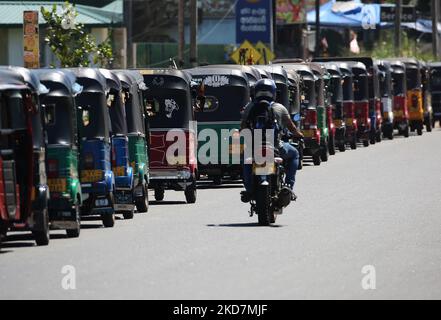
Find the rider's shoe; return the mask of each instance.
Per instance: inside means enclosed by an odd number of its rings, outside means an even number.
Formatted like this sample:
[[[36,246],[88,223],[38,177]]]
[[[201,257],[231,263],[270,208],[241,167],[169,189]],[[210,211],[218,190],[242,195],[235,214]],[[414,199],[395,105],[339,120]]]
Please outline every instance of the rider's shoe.
[[[246,191],[241,191],[241,201],[245,203],[246,203],[250,202],[251,199],[250,194]]]
[[[291,201],[296,201],[297,199],[297,198],[296,194],[292,191],[291,192]]]

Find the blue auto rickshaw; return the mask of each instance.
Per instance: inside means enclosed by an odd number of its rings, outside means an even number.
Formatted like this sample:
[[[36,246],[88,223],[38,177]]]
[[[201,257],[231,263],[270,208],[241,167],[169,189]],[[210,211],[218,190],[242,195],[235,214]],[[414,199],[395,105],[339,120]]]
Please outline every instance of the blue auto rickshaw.
[[[123,92],[123,102],[125,106],[128,135],[129,157],[129,162],[133,170],[133,192],[131,196],[138,212],[147,212],[149,204],[148,195],[149,174],[148,145],[148,121],[144,113],[144,108],[142,94],[147,88],[140,73],[133,70],[119,70],[113,71],[121,81]]]
[[[111,122],[107,104],[107,96],[109,89],[105,78],[99,69],[89,68],[77,68],[72,69],[77,77],[77,81],[83,88],[82,93],[76,96],[77,105],[79,109],[77,115],[80,140],[80,177],[83,201],[81,212],[81,216],[96,215],[101,216],[104,227],[113,227],[115,219],[114,216],[114,197],[113,193],[115,185],[115,180],[111,164],[111,151],[112,147],[111,142]]]
[[[112,170],[115,178],[114,201],[114,207],[115,213],[123,215],[124,219],[132,219],[134,215],[134,211],[135,207],[132,199],[134,176],[133,175],[133,169],[130,165],[129,158],[129,151],[128,132],[126,118],[126,112],[123,98],[122,85],[117,75],[112,71],[105,69],[99,69],[106,79],[109,90],[107,94],[107,105],[110,118],[111,130],[112,156]]]

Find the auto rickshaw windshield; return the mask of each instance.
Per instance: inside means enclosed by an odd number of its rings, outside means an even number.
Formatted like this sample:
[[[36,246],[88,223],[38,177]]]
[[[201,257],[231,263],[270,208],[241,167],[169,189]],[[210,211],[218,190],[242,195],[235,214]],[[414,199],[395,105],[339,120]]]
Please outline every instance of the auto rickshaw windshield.
[[[430,83],[430,87],[432,91],[441,91],[441,69],[432,69],[431,74]]]
[[[137,90],[133,95],[128,89],[124,90],[125,108],[127,123],[127,129],[128,133],[133,134],[145,134],[145,130],[144,130],[142,109],[140,98]]]
[[[405,77],[404,73],[392,73],[392,94],[395,95],[399,95],[404,94],[406,93],[405,82]]]
[[[303,106],[315,106],[315,100],[316,102],[315,93],[315,83],[314,81],[309,79],[305,79],[303,82],[303,98],[301,102]]]
[[[388,97],[391,90],[390,85],[390,80],[387,76],[386,73],[383,73],[383,75],[379,77],[379,79],[380,93],[382,97]]]
[[[125,120],[126,116],[124,106],[122,100],[121,92],[116,90],[111,89],[107,96],[107,105],[110,117],[111,129],[111,135],[127,135],[127,125]]]
[[[46,96],[44,99],[46,118],[47,120],[46,127],[49,145],[70,145],[74,143],[73,139],[74,133],[73,123],[71,118],[72,114],[68,111],[74,108],[71,97],[62,97]]]
[[[102,138],[107,140],[109,137],[109,127],[110,117],[106,105],[106,97],[104,93],[98,92],[84,92],[75,98],[79,109],[77,114],[79,126],[80,137],[86,139]]]
[[[22,95],[20,91],[7,91],[2,93],[0,97],[1,105],[0,122],[1,120],[1,129],[26,129],[26,122],[25,113]]]
[[[159,88],[155,90],[154,94],[147,92],[144,93],[145,104],[150,123],[150,128],[188,128],[190,124],[189,122],[192,117],[192,112],[191,99],[189,91],[177,89],[165,88]]]
[[[368,100],[369,96],[368,89],[368,79],[367,75],[360,75],[353,79],[353,83],[354,99],[356,101]]]
[[[353,101],[354,99],[353,82],[353,78],[350,76],[345,76],[343,79],[343,100],[346,101]]]
[[[341,102],[343,99],[342,81],[340,77],[332,77],[330,80],[330,90],[331,102],[332,104],[336,104],[337,102]]]
[[[406,68],[406,73],[407,89],[410,90],[417,89],[421,89],[421,75],[418,69],[416,68]]]

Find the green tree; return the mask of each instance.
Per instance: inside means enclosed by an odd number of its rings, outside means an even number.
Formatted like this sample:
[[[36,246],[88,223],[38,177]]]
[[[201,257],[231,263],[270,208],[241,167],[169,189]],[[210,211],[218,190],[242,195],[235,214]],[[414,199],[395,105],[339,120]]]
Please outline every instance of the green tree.
[[[59,61],[62,67],[83,67],[90,66],[91,62],[101,67],[108,67],[113,60],[113,55],[110,37],[100,44],[96,44],[96,41],[92,35],[87,33],[83,24],[74,22],[78,14],[74,6],[66,1],[61,12],[57,10],[57,6],[55,4],[50,11],[41,6],[41,12],[47,24],[45,41],[49,46],[51,50]]]

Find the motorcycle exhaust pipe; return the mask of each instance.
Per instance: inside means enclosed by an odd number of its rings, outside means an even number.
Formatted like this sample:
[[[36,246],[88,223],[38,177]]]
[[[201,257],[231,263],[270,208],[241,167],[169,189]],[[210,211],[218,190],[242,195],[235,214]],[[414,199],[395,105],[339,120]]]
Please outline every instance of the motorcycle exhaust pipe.
[[[277,197],[277,203],[278,207],[282,208],[286,207],[290,204],[291,200],[291,194],[292,194],[291,190],[287,187],[283,187],[279,193]]]

